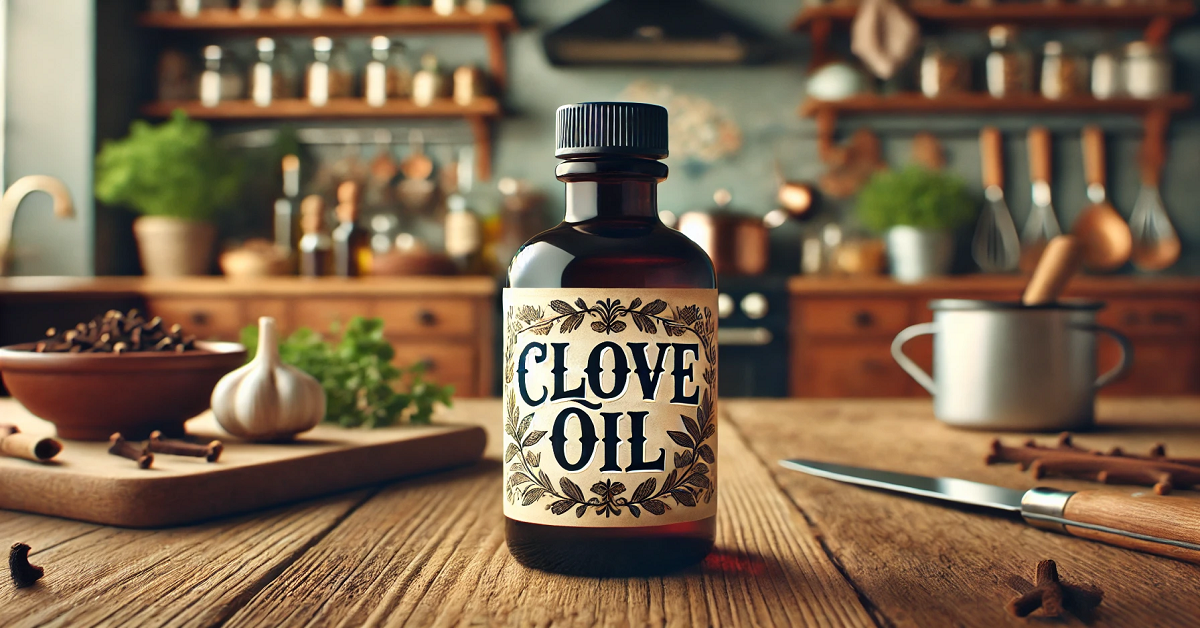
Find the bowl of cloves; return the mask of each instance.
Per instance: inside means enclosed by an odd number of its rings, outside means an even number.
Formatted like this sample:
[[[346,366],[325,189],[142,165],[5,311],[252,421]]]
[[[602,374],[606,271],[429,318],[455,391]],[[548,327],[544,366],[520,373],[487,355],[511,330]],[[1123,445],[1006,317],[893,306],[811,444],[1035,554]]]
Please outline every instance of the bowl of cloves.
[[[12,396],[34,415],[55,424],[60,438],[82,440],[106,440],[116,431],[131,439],[144,439],[155,429],[172,438],[184,435],[184,422],[208,409],[213,388],[223,375],[245,363],[246,350],[239,343],[198,341],[178,325],[167,325],[160,317],[145,318],[136,309],[126,313],[111,310],[103,315],[69,329],[48,329],[43,340],[0,348],[0,375]]]

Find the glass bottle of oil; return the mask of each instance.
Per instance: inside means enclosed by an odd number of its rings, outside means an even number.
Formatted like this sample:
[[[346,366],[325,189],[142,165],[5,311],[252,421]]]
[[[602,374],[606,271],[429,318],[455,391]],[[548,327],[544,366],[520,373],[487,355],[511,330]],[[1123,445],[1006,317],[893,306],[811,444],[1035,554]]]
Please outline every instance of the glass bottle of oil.
[[[325,200],[318,195],[310,195],[301,201],[301,218],[300,223],[303,234],[299,241],[300,275],[307,277],[318,277],[330,274],[333,264],[333,240],[325,231]]]
[[[358,225],[360,206],[360,192],[358,182],[348,181],[339,185],[337,192],[338,204],[334,210],[339,223],[332,232],[334,259],[333,274],[342,277],[356,277],[370,274],[373,257],[370,241],[371,236],[368,230]]]

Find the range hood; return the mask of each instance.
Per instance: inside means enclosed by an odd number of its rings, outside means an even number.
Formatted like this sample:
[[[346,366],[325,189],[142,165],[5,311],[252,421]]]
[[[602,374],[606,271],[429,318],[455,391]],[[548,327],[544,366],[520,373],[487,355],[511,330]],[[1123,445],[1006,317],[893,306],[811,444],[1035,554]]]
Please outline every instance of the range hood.
[[[769,47],[763,35],[737,18],[700,0],[609,0],[588,13],[543,35],[543,44],[550,63],[557,65],[643,64],[652,65],[730,65],[760,63],[769,57]]]

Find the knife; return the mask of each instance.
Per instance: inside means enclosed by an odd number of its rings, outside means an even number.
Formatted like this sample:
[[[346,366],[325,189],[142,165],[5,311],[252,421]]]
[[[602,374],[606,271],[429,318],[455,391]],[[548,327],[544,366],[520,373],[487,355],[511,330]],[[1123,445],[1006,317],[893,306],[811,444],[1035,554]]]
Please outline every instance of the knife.
[[[1186,497],[1157,495],[1150,491],[1127,493],[1116,491],[1089,490],[1073,492],[1041,487],[1023,491],[954,478],[929,477],[799,459],[779,461],[784,467],[827,479],[928,498],[1019,514],[1033,526],[1126,548],[1200,564],[1200,500]]]

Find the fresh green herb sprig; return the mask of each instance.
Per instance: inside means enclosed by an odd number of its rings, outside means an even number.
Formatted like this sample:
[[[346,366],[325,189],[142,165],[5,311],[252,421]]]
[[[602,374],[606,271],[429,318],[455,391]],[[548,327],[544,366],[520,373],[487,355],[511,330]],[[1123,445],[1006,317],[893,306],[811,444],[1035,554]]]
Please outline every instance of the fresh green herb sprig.
[[[419,363],[403,369],[392,364],[394,350],[383,334],[383,320],[378,318],[353,317],[341,330],[336,322],[331,329],[331,336],[341,335],[336,343],[327,341],[318,333],[308,328],[300,328],[282,341],[279,348],[282,361],[311,375],[321,383],[326,393],[327,405],[325,421],[337,423],[345,427],[382,427],[395,425],[407,409],[410,423],[429,423],[436,403],[450,405],[454,387],[425,380],[425,366]],[[258,327],[251,325],[241,331],[241,341],[247,348],[248,356],[254,356],[258,342]]]

